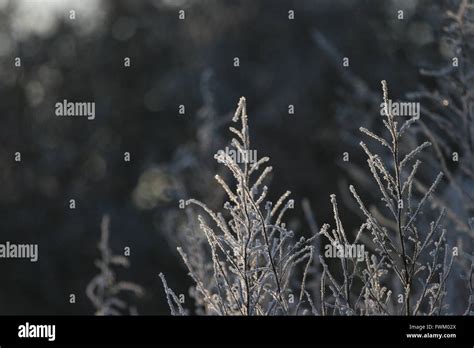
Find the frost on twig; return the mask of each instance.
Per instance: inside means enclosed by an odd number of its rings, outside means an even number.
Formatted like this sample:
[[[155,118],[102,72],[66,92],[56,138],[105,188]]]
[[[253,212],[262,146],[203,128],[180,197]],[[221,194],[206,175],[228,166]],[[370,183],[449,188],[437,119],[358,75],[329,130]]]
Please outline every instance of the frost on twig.
[[[160,273],[159,276],[162,282],[166,296],[168,305],[170,309],[172,315],[184,315],[186,314],[177,295],[175,293],[171,288],[169,288],[165,277],[163,273]]]
[[[129,262],[126,257],[118,255],[114,255],[109,246],[109,229],[110,219],[108,215],[104,215],[101,224],[101,239],[98,247],[101,254],[101,258],[95,261],[95,265],[101,272],[91,280],[86,289],[86,293],[96,310],[95,315],[120,315],[124,314],[133,315],[137,314],[135,307],[129,305],[127,302],[120,298],[124,292],[128,292],[140,297],[145,293],[140,286],[131,282],[121,281],[117,280],[113,267],[118,266],[128,268]]]

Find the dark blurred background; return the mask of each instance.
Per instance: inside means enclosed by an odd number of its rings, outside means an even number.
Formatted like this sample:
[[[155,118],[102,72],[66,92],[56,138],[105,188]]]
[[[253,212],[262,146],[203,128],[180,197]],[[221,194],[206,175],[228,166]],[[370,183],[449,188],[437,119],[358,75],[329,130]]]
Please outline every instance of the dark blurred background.
[[[108,0],[0,0],[0,242],[39,243],[39,261],[33,264],[26,260],[0,260],[0,314],[93,314],[94,310],[85,293],[86,285],[98,271],[95,267],[102,215],[111,214],[111,248],[120,255],[127,246],[131,248],[130,268],[119,272],[119,277],[140,284],[146,291],[144,298],[133,300],[140,314],[168,314],[158,272],[165,272],[170,286],[178,293],[186,293],[190,283],[177,251],[169,216],[180,218],[176,200],[186,194],[205,201],[220,189],[213,184],[214,154],[229,137],[227,127],[240,95],[247,98],[251,138],[260,155],[269,155],[275,172],[271,186],[274,197],[289,189],[298,205],[304,197],[310,201],[318,223],[331,221],[330,193],[341,194],[351,176],[341,167],[342,153],[349,152],[352,161],[363,163],[362,153],[349,139],[360,125],[367,126],[377,119],[380,100],[374,100],[371,91],[379,93],[380,80],[386,79],[395,100],[422,83],[418,68],[435,65],[445,58],[439,39],[442,26],[440,18],[445,3],[435,1],[257,0]],[[96,119],[55,117],[54,104],[63,100],[96,102]],[[299,234],[308,232],[300,209],[295,209],[289,223]],[[345,215],[347,229],[356,227],[360,220],[349,213]],[[344,69],[339,56],[350,58],[350,66]],[[76,199],[76,210],[69,209],[69,199]],[[21,152],[21,162],[14,162],[14,152]],[[69,304],[69,294],[76,294],[76,304]],[[124,57],[130,57],[131,67],[124,67]],[[398,10],[404,10],[404,20],[397,19]],[[289,104],[294,105],[295,114],[287,114]],[[130,152],[131,162],[124,161],[124,152]],[[179,10],[185,10],[185,20],[179,20]],[[15,57],[21,58],[21,67],[15,67]],[[185,114],[178,114],[180,104],[185,106]],[[209,175],[199,173],[203,167],[209,168]],[[294,20],[288,19],[289,10],[294,10]],[[234,67],[234,58],[239,57],[240,67]],[[70,10],[75,10],[76,19],[70,19]],[[342,122],[336,115],[349,114]]]

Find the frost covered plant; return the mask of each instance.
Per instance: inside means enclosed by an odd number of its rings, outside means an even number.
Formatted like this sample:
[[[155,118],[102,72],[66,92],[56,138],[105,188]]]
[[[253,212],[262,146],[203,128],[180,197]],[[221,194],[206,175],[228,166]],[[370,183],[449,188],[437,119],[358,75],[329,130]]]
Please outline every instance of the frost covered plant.
[[[209,250],[210,259],[207,263],[212,273],[211,278],[202,273],[205,265],[190,258],[180,247],[178,250],[195,283],[194,296],[203,307],[206,314],[229,315],[269,315],[302,314],[304,309],[312,308],[312,302],[305,288],[306,276],[313,254],[312,238],[303,238],[293,243],[293,232],[288,230],[283,220],[285,213],[294,206],[293,200],[288,199],[291,192],[287,191],[273,204],[267,200],[268,188],[264,183],[273,168],[266,165],[270,158],[264,157],[252,162],[237,160],[244,157],[251,151],[245,98],[241,98],[232,121],[241,123],[240,130],[230,126],[230,131],[235,135],[229,147],[242,156],[232,156],[230,151],[220,151],[214,158],[229,170],[233,177],[233,183],[228,183],[220,176],[216,174],[215,179],[225,192],[228,198],[223,212],[214,212],[203,203],[194,199],[189,199],[186,203],[200,208],[206,213],[197,217],[199,232],[205,236]],[[176,295],[167,285],[163,275],[163,283],[172,314],[185,314]],[[306,264],[301,279],[296,282],[294,269],[297,264]]]
[[[402,136],[411,125],[418,121],[419,117],[412,117],[400,125],[388,108],[388,94],[386,82],[382,80],[384,104],[387,117],[382,121],[389,134],[388,139],[373,133],[364,127],[359,129],[388,150],[389,156],[383,157],[372,151],[363,141],[360,144],[367,156],[368,166],[379,190],[383,204],[383,209],[369,209],[351,184],[350,190],[366,220],[360,228],[355,237],[354,244],[362,240],[371,251],[366,253],[365,262],[348,258],[340,258],[342,280],[337,280],[322,257],[323,272],[321,284],[321,314],[361,314],[416,315],[420,314],[437,315],[446,313],[444,302],[447,281],[457,250],[449,247],[446,242],[446,231],[441,224],[446,210],[441,210],[436,220],[427,225],[422,224],[422,215],[435,189],[444,175],[440,172],[431,185],[424,192],[417,192],[414,184],[416,175],[421,162],[416,159],[418,154],[431,144],[426,142],[402,154],[401,143]],[[331,244],[344,245],[349,243],[340,218],[334,194],[331,199],[336,226],[332,231],[329,225],[324,225],[319,234],[325,236]],[[330,293],[326,292],[329,287]]]
[[[451,232],[447,237],[449,243],[457,246],[462,257],[456,259],[453,272],[462,274],[460,278],[450,283],[448,293],[450,305],[460,311],[462,307],[458,298],[469,294],[464,289],[467,282],[472,289],[472,279],[474,224],[474,33],[474,4],[467,0],[456,1],[456,7],[446,12],[444,31],[439,42],[447,62],[440,68],[422,69],[421,74],[431,82],[417,92],[410,93],[409,97],[421,101],[422,117],[415,128],[418,134],[428,138],[432,144],[435,156],[425,156],[423,160],[435,170],[442,170],[448,184],[445,191],[437,192],[434,198],[436,205],[446,207],[446,216],[450,223]],[[416,182],[419,187],[424,186]]]
[[[436,165],[442,168],[451,187],[451,199],[458,202],[447,208],[447,217],[452,220],[457,230],[468,233],[473,233],[469,226],[469,218],[474,218],[474,90],[473,86],[474,78],[474,5],[465,0],[461,0],[455,12],[448,11],[446,16],[448,21],[442,41],[446,54],[451,56],[448,63],[443,68],[435,70],[422,69],[421,73],[434,79],[436,87],[433,91],[425,87],[420,92],[409,93],[409,97],[423,101],[421,110],[425,117],[418,122],[419,130],[431,141],[436,157]],[[442,201],[447,198],[439,197]],[[450,165],[451,161],[455,166]]]
[[[129,304],[120,298],[123,292],[129,292],[137,296],[143,296],[143,289],[139,286],[133,283],[124,281],[117,281],[115,273],[112,267],[119,266],[124,267],[128,267],[129,263],[127,258],[123,256],[113,254],[109,245],[109,229],[110,219],[107,214],[102,218],[101,227],[101,239],[98,247],[101,254],[101,258],[95,261],[95,265],[101,272],[91,280],[86,289],[86,293],[96,310],[95,315],[108,315],[137,314],[135,307],[127,305]]]

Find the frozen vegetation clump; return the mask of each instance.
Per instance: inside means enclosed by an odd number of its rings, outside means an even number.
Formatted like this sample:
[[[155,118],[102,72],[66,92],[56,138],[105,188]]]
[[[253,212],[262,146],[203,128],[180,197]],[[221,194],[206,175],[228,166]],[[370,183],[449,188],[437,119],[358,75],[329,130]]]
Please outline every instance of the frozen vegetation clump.
[[[365,261],[341,259],[341,280],[331,273],[324,259],[320,258],[324,269],[321,284],[321,305],[323,314],[426,315],[449,314],[448,309],[444,302],[446,295],[446,287],[454,259],[459,256],[459,250],[446,243],[447,231],[444,224],[446,210],[442,207],[437,213],[437,218],[429,223],[424,223],[423,214],[427,210],[433,194],[443,178],[440,172],[426,190],[417,190],[415,180],[421,161],[417,159],[418,154],[432,144],[425,142],[402,153],[402,137],[409,127],[420,119],[416,116],[399,124],[388,108],[388,94],[386,82],[382,80],[384,103],[386,111],[383,123],[389,135],[387,138],[375,134],[363,127],[359,129],[382,147],[389,155],[381,155],[382,150],[375,152],[363,142],[359,143],[366,154],[368,167],[378,189],[382,204],[378,207],[369,208],[351,184],[350,190],[366,220],[361,226],[353,243],[364,243],[367,251]],[[331,197],[336,228],[330,231],[329,225],[324,225],[320,233],[332,244],[343,245],[349,243],[339,215],[335,195]]]
[[[312,244],[314,237],[295,241],[293,231],[288,230],[284,222],[285,213],[294,207],[294,201],[289,198],[291,192],[285,191],[274,204],[267,200],[268,187],[264,184],[273,167],[267,165],[269,158],[263,157],[253,161],[238,161],[251,151],[245,98],[241,98],[233,119],[235,123],[240,121],[240,129],[229,127],[234,136],[229,147],[242,156],[231,156],[229,151],[220,151],[215,157],[232,175],[233,183],[228,183],[219,175],[215,176],[216,181],[227,194],[227,201],[222,212],[214,212],[203,203],[194,199],[187,200],[186,204],[197,206],[206,214],[197,216],[199,232],[205,236],[210,256],[208,263],[198,262],[196,255],[188,255],[180,247],[178,249],[195,283],[194,296],[206,314],[233,315],[269,315],[302,314],[305,308],[311,307],[311,301],[305,287],[306,275],[313,256],[314,248]],[[172,313],[183,313],[176,296],[163,281]],[[300,264],[305,264],[304,271],[298,280],[294,268]],[[206,270],[212,273],[211,277]]]
[[[231,173],[232,180],[225,180],[218,174],[215,179],[227,196],[223,211],[215,212],[204,203],[194,199],[186,200],[187,225],[186,253],[180,246],[178,250],[195,284],[191,292],[196,304],[195,313],[217,315],[422,315],[471,314],[472,299],[459,299],[466,307],[463,313],[452,313],[446,303],[448,279],[455,259],[463,256],[458,247],[447,243],[446,209],[433,203],[433,195],[445,176],[440,172],[433,178],[431,184],[425,187],[416,178],[421,163],[419,155],[433,144],[427,141],[415,146],[403,144],[402,139],[409,128],[419,121],[419,114],[399,122],[388,108],[388,91],[386,82],[382,80],[384,114],[383,123],[387,136],[378,135],[365,128],[359,128],[373,142],[378,144],[380,149],[375,151],[363,141],[359,143],[367,157],[368,168],[378,190],[381,204],[370,208],[351,184],[349,189],[364,220],[358,231],[347,233],[344,229],[335,195],[330,195],[335,223],[334,229],[326,223],[318,230],[306,201],[302,206],[311,221],[311,237],[295,240],[293,232],[286,227],[283,219],[286,212],[295,207],[289,191],[284,192],[274,205],[267,199],[268,187],[264,183],[273,169],[268,165],[269,157],[262,157],[253,162],[236,160],[245,157],[231,156],[229,151],[220,151],[214,158]],[[234,136],[230,144],[231,148],[242,155],[251,151],[245,98],[241,98],[232,122],[240,122],[240,129],[229,127]],[[172,315],[184,315],[190,312],[182,307],[182,300],[168,286],[164,275],[160,274]],[[322,249],[329,244],[336,252],[329,257]],[[425,216],[434,216],[435,211],[436,218],[428,222]],[[194,217],[196,209],[205,212]],[[472,294],[470,279],[466,288]],[[357,251],[346,256],[344,250]],[[311,294],[319,294],[313,301]]]

